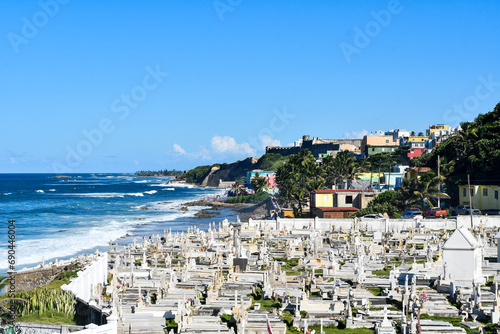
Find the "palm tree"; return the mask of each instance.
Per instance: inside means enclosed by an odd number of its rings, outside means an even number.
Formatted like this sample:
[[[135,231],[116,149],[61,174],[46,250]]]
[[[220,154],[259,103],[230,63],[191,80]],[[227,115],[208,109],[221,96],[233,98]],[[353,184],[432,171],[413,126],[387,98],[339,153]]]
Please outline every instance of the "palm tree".
[[[264,177],[259,175],[259,173],[256,173],[254,178],[252,179],[251,183],[256,193],[263,191],[268,189],[269,185],[268,179]]]
[[[333,156],[328,156],[324,158],[321,164],[321,167],[325,174],[324,179],[324,186],[328,188],[330,188],[337,183],[336,182],[336,181],[338,177],[336,168],[335,167],[335,161]]]
[[[418,198],[415,193],[417,190],[417,179],[411,179],[403,178],[398,194],[398,200],[396,204],[402,209],[407,208],[418,202]]]
[[[426,202],[428,207],[433,205],[432,199],[435,197],[446,198],[450,198],[449,195],[439,190],[437,185],[444,180],[444,176],[439,177],[432,172],[428,172],[417,179],[408,180],[404,179],[401,188],[401,196],[405,207],[412,204],[419,204],[423,208]]]
[[[276,179],[279,189],[279,194],[280,202],[291,205],[300,216],[303,210],[304,205],[308,202],[310,191],[316,189],[321,188],[324,184],[324,177],[326,173],[323,168],[317,165],[314,157],[309,150],[303,150],[299,153],[291,156],[288,162],[278,168]]]
[[[353,189],[353,182],[356,177],[356,173],[357,174],[362,171],[361,170],[360,166],[357,162],[353,162],[347,166],[347,171],[346,175],[348,182],[348,189]]]
[[[232,185],[231,188],[231,192],[235,194],[235,196],[239,196],[240,195],[241,187],[240,189],[241,184],[240,181],[236,180]]]
[[[338,153],[335,158],[334,163],[335,168],[337,172],[337,180],[335,181],[340,181],[346,179],[348,179],[349,175],[349,169],[351,165],[357,161],[352,152],[346,150]]]
[[[461,130],[455,135],[456,141],[457,159],[458,164],[466,168],[464,169],[468,171],[472,170],[472,164],[470,158],[471,152],[475,141],[478,137],[478,128],[474,127],[472,123],[469,122],[465,123],[461,123]]]

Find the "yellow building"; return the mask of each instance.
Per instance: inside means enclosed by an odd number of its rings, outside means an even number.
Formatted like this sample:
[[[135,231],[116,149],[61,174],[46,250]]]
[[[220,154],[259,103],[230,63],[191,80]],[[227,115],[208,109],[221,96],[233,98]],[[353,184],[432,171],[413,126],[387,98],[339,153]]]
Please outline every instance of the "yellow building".
[[[360,209],[365,208],[371,200],[375,198],[374,190],[354,190],[340,189],[338,190],[313,190],[311,193],[311,210],[314,215],[323,218],[347,218]]]
[[[408,142],[425,142],[428,138],[429,137],[423,136],[411,136],[408,138]]]
[[[442,124],[439,124],[435,125],[430,125],[428,130],[426,132],[427,136],[430,137],[431,137],[433,133],[438,132],[445,130],[449,130],[451,128],[447,125]]]
[[[470,187],[471,194],[472,206],[480,210],[500,210],[500,199],[499,201],[500,186],[480,185],[475,185]],[[459,201],[461,205],[469,205],[468,185],[463,185],[459,187]]]

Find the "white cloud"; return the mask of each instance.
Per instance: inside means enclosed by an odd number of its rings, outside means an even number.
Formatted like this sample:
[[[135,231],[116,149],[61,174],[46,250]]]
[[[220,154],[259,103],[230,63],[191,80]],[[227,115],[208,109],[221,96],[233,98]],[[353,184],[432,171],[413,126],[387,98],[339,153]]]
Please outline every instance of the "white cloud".
[[[174,144],[173,147],[173,149],[176,155],[185,155],[186,153],[186,152],[180,145],[176,144]]]
[[[255,150],[248,143],[244,143],[238,144],[234,138],[229,136],[223,136],[225,137],[218,136],[214,136],[211,141],[211,146],[212,150],[216,153],[225,153],[240,154],[255,155]]]
[[[363,130],[357,131],[344,132],[344,138],[349,139],[361,139],[370,132],[367,131],[369,130],[364,129]]]
[[[268,135],[263,135],[260,137],[261,145],[262,143],[262,147],[265,151],[266,146],[281,146],[281,144],[279,140],[273,139]]]
[[[210,160],[212,159],[211,153],[209,149],[204,146],[200,146],[200,148],[198,152],[189,154],[189,156],[195,158],[195,159]]]
[[[218,136],[214,136],[211,141],[211,146],[214,151],[218,153],[227,153],[225,152],[234,153],[238,153],[239,147],[239,146],[236,141],[233,137],[225,136],[224,137]]]

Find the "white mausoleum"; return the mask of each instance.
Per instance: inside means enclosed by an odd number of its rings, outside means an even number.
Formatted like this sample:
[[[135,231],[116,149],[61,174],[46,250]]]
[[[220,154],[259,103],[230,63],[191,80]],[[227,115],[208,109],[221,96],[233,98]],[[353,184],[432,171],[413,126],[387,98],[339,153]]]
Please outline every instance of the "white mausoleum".
[[[485,279],[482,273],[482,245],[472,234],[467,228],[461,227],[455,231],[445,243],[443,249],[444,279],[453,281],[456,286],[471,287],[473,283],[477,284],[481,284],[485,283]]]

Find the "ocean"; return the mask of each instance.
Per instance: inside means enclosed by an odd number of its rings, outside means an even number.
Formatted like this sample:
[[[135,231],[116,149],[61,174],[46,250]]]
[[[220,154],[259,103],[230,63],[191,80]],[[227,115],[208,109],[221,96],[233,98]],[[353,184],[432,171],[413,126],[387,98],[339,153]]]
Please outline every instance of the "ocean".
[[[164,229],[175,231],[185,231],[190,225],[205,229],[211,221],[219,221],[234,214],[230,209],[222,209],[219,217],[200,219],[193,217],[202,207],[188,207],[188,211],[179,210],[183,203],[209,196],[212,197],[223,194],[220,189],[201,188],[179,183],[168,183],[169,178],[144,177],[135,177],[129,174],[69,174],[69,178],[55,178],[56,174],[0,174],[0,274],[5,274],[8,268],[8,220],[15,220],[16,270],[36,266],[44,260],[46,264],[57,259],[67,259],[83,254],[93,253],[98,249],[105,252],[108,248],[110,240],[117,241],[119,245],[132,243],[134,238],[141,240],[143,236],[154,234],[163,234]]]

